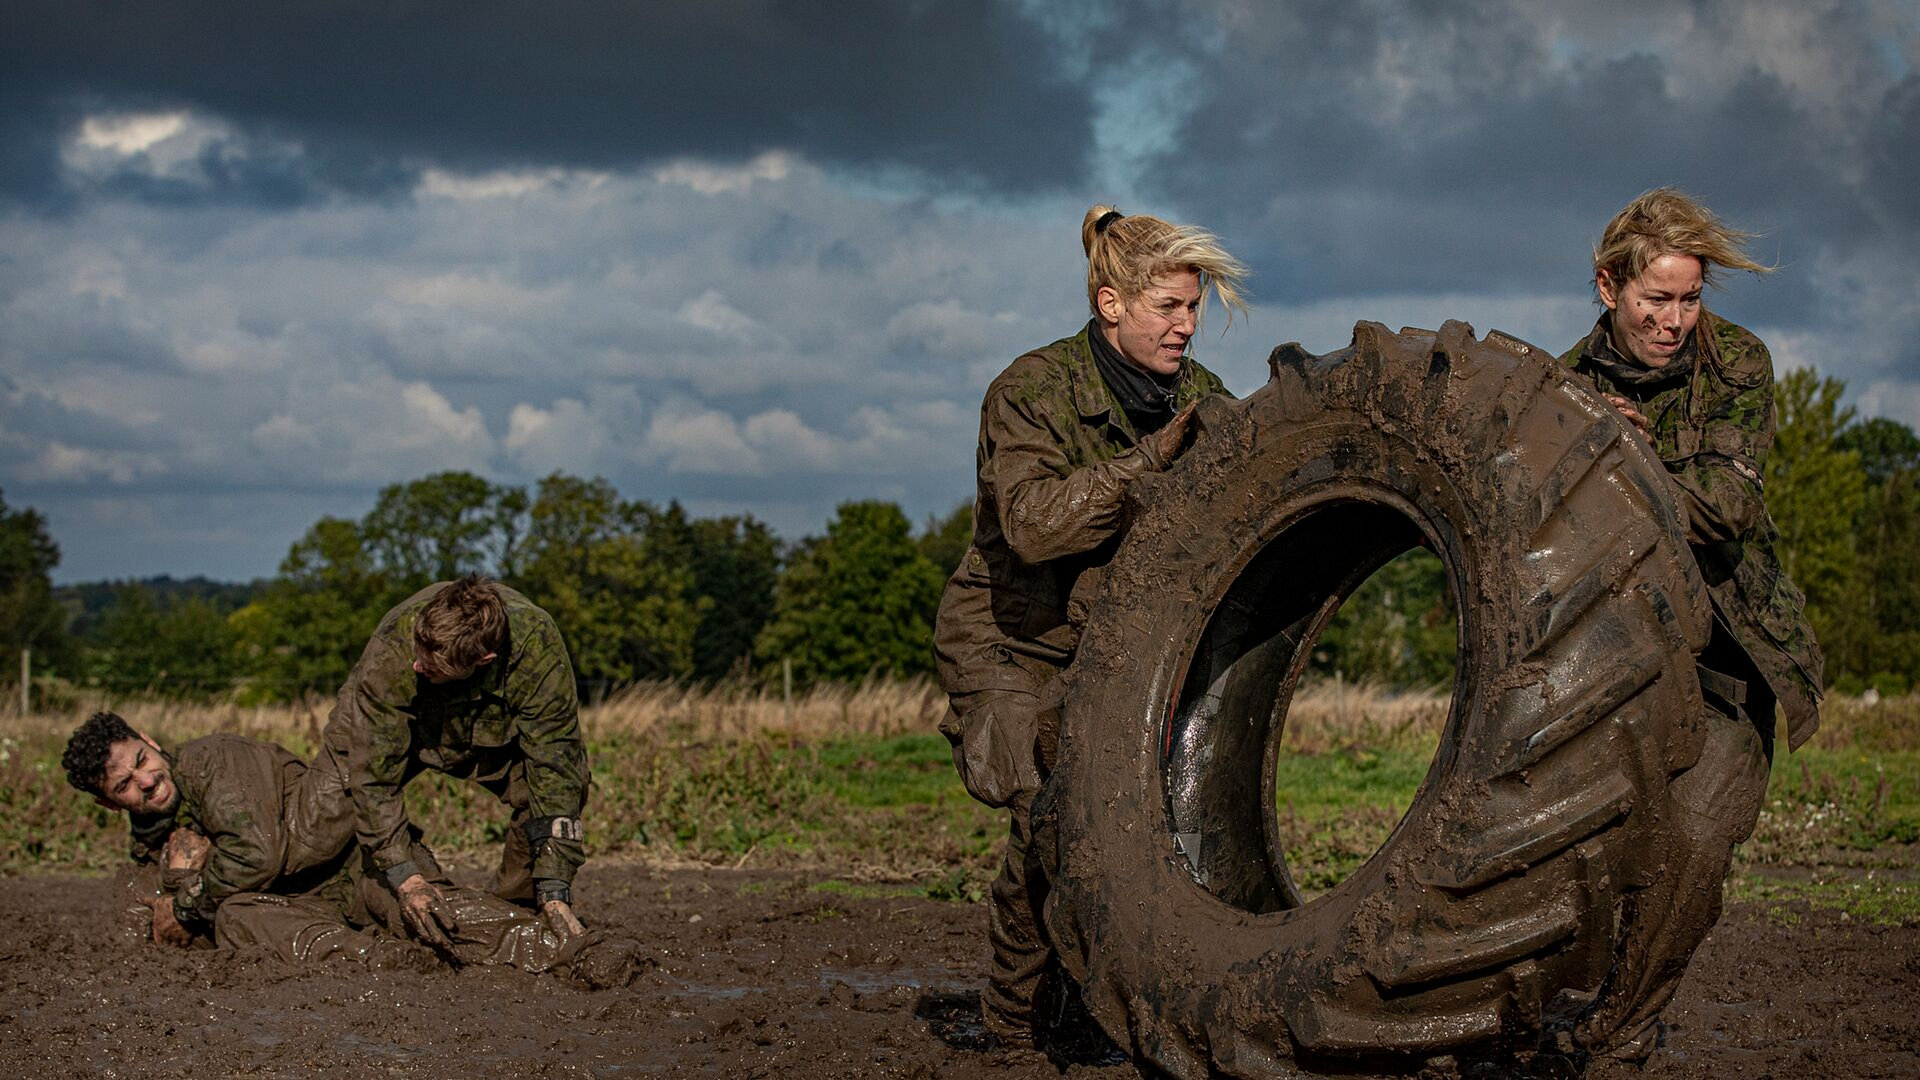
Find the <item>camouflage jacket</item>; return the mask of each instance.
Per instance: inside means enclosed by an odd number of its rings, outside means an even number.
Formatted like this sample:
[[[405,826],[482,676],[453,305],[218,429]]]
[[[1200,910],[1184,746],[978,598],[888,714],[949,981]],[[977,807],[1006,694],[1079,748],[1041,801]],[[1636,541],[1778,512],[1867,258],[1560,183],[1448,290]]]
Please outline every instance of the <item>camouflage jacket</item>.
[[[1817,729],[1824,659],[1804,614],[1804,597],[1783,571],[1775,550],[1779,537],[1763,501],[1765,466],[1774,431],[1772,364],[1766,347],[1750,331],[1702,310],[1696,329],[1666,368],[1651,370],[1620,355],[1610,341],[1610,319],[1603,315],[1592,333],[1560,359],[1593,380],[1601,391],[1633,400],[1652,430],[1652,445],[1674,481],[1673,493],[1688,524],[1689,540],[1712,599],[1716,618],[1745,651],[1770,694],[1749,694],[1756,705],[1776,698],[1785,716],[1791,746],[1799,747]],[[1756,717],[1771,729],[1771,710]]]
[[[336,788],[330,796],[312,782],[306,765],[279,745],[232,734],[216,734],[185,743],[172,758],[172,779],[180,795],[170,822],[174,828],[189,828],[208,838],[212,846],[200,870],[167,870],[164,879],[178,919],[184,923],[211,923],[220,904],[235,894],[246,892],[302,893],[339,873],[349,852],[351,836],[341,825],[351,817]],[[164,862],[160,847],[148,846],[146,859]]]
[[[990,384],[982,404],[972,545],[945,587],[934,627],[935,667],[948,694],[990,689],[1032,689],[1044,674],[1066,665],[1076,647],[1089,596],[1123,529],[1123,495],[1130,481],[1161,466],[1137,440],[1132,425],[1099,375],[1089,341],[1092,323],[1077,334],[1021,356]],[[1196,362],[1187,360],[1175,400],[1176,410],[1224,389],[1219,379]]]
[[[413,626],[423,606],[448,583],[430,585],[389,611],[382,619],[340,693],[322,740],[346,765],[360,842],[373,853],[374,864],[391,877],[411,867],[412,836],[403,800],[403,786],[422,769],[431,769],[503,791],[512,788],[509,800],[535,818],[578,818],[587,798],[589,775],[570,658],[551,616],[516,591],[498,585],[506,603],[510,639],[496,658],[462,681],[436,685],[413,672]],[[556,837],[541,840],[534,854],[533,877],[570,883],[585,854],[581,839]],[[521,785],[508,780],[523,770],[525,808],[519,805]]]

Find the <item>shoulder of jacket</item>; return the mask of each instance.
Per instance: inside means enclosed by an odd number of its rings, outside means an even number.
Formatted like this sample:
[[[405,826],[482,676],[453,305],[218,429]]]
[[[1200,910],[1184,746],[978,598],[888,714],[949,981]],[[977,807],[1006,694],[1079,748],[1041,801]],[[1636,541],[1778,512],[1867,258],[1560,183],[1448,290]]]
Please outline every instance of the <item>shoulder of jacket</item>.
[[[1072,374],[1078,364],[1078,334],[1032,350],[1018,357],[990,383],[986,398],[1033,398],[1066,391],[1070,388]]]
[[[1772,380],[1771,354],[1764,343],[1749,330],[1730,321],[1710,315],[1711,329],[1719,355],[1724,376],[1729,383],[1742,389],[1748,389]]]

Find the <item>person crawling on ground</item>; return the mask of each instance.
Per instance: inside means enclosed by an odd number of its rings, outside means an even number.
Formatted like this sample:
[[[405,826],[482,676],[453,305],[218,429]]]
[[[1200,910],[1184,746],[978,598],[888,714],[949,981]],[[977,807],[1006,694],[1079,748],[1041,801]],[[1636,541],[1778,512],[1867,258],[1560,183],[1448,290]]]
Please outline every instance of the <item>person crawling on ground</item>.
[[[433,953],[457,965],[506,964],[531,972],[553,970],[594,986],[625,985],[636,971],[637,943],[596,933],[558,934],[531,912],[483,892],[453,885],[425,846],[413,840],[408,855],[438,892],[436,922],[447,930],[435,951],[406,940],[398,902],[339,821],[352,819],[343,790],[277,744],[232,734],[216,734],[186,742],[172,755],[113,712],[97,712],[74,731],[62,757],[69,784],[130,819],[134,860],[161,869],[161,889],[149,898],[153,941],[183,947],[202,937],[223,948],[261,947],[293,963],[342,957],[374,966],[433,964]]]
[[[572,909],[571,883],[585,856],[580,818],[589,789],[589,771],[569,653],[550,615],[518,592],[476,575],[430,585],[384,615],[337,697],[317,760],[350,794],[358,838],[401,903],[410,933],[433,945],[442,935],[431,914],[440,910],[437,885],[411,857],[411,833],[403,798],[405,785],[426,768],[478,783],[512,808],[494,895],[539,909],[557,934],[584,932]]]

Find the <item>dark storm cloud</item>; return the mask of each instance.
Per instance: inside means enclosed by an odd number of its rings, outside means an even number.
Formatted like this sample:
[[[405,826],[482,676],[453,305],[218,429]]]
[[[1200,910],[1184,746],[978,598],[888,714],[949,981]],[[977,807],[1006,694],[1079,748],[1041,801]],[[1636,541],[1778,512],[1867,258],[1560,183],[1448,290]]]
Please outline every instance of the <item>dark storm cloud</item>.
[[[503,2],[278,4],[241,0],[170,3],[30,0],[7,5],[0,19],[0,95],[7,103],[7,191],[44,202],[56,195],[58,137],[89,110],[191,109],[212,114],[253,138],[298,145],[303,153],[221,172],[227,195],[280,205],[328,191],[368,194],[404,185],[422,163],[473,171],[532,163],[618,169],[682,154],[737,161],[768,148],[801,145],[822,164],[900,169],[957,186],[1029,191],[1072,184],[1086,166],[1090,106],[1082,90],[1060,77],[1042,36],[1009,4],[701,2],[524,4]],[[151,198],[186,197],[179,188],[122,178],[119,185]]]
[[[1889,215],[1912,212],[1920,139],[1913,137],[1916,91],[1876,76],[1878,28],[1867,5],[1841,5],[1808,22],[1805,56],[1854,58],[1812,75],[1773,55],[1766,36],[1793,8],[1772,4],[1756,28],[1755,6],[1724,3],[1626,5],[1613,15],[1619,30],[1570,22],[1603,16],[1491,0],[1475,4],[1309,4],[1259,10],[1203,43],[1184,47],[1208,72],[1173,143],[1146,176],[1161,178],[1157,193],[1215,227],[1253,258],[1263,298],[1293,300],[1457,288],[1498,291],[1577,288],[1585,270],[1578,258],[1615,208],[1645,188],[1669,183],[1694,191],[1732,221],[1770,232],[1769,242],[1798,258],[1869,237]],[[1768,295],[1781,318],[1802,318],[1817,301],[1805,277],[1785,280]],[[1169,42],[1121,34],[1106,47],[1133,50],[1142,65],[1168,50]],[[1688,27],[1680,41],[1661,41],[1660,30]]]

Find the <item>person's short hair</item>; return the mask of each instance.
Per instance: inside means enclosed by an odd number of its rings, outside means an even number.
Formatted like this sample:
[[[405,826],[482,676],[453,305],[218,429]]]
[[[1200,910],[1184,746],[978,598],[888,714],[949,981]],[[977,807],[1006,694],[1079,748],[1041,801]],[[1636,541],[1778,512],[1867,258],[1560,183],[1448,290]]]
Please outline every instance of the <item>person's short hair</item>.
[[[1603,271],[1618,289],[1642,274],[1654,261],[1664,255],[1694,256],[1702,261],[1703,283],[1713,284],[1715,266],[1764,273],[1773,270],[1746,255],[1745,245],[1754,235],[1728,227],[1696,199],[1674,188],[1662,186],[1639,195],[1613,217],[1596,244],[1593,257],[1596,278]]]
[[[421,651],[451,673],[471,671],[490,653],[498,653],[506,642],[508,625],[505,603],[496,585],[483,575],[469,574],[450,583],[426,602],[415,621],[412,637]]]
[[[1140,296],[1158,276],[1190,270],[1200,274],[1203,292],[1210,287],[1228,313],[1229,322],[1235,310],[1245,314],[1246,306],[1241,290],[1249,270],[1226,251],[1212,233],[1194,226],[1177,226],[1151,215],[1124,215],[1109,205],[1095,205],[1087,211],[1082,224],[1083,247],[1088,258],[1087,289],[1090,307],[1097,313],[1099,289],[1111,286],[1124,302]]]
[[[79,726],[70,737],[63,753],[62,762],[69,784],[80,791],[96,795],[102,793],[107,762],[113,745],[122,741],[141,738],[121,716],[109,711],[97,711]]]

